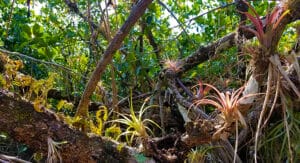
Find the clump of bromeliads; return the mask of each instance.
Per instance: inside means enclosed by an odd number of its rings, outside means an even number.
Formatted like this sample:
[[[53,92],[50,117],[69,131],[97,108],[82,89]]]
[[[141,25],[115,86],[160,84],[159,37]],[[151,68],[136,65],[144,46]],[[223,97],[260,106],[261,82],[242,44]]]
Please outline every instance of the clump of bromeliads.
[[[245,85],[232,92],[222,92],[212,85],[199,83],[199,92],[207,95],[196,100],[193,105],[211,105],[219,111],[218,115],[212,118],[214,129],[212,133],[212,140],[217,140],[221,139],[226,140],[233,131],[235,125],[235,140],[234,163],[237,158],[239,139],[239,122],[244,129],[248,130],[249,122],[254,136],[246,143],[253,144],[253,148],[249,147],[248,150],[252,150],[255,162],[264,160],[264,153],[271,156],[278,152],[278,157],[274,158],[282,161],[287,160],[291,162],[297,160],[296,155],[299,154],[298,147],[299,142],[296,137],[297,133],[299,134],[299,122],[295,116],[299,114],[300,90],[299,86],[300,80],[299,58],[293,52],[284,55],[279,53],[277,48],[282,34],[290,16],[294,12],[288,9],[290,5],[295,5],[296,1],[292,1],[275,7],[274,10],[267,15],[263,22],[260,17],[252,6],[248,2],[244,1],[249,8],[251,12],[243,12],[246,16],[253,24],[255,28],[242,27],[243,30],[253,33],[257,38],[259,45],[245,47],[245,52],[251,55],[251,60],[250,64],[253,69],[252,74]],[[215,94],[209,94],[203,91],[203,84],[212,89]],[[281,137],[284,141],[269,143]],[[249,130],[245,135],[250,137]],[[260,157],[257,151],[262,151]],[[280,134],[279,130],[286,131]],[[276,146],[281,147],[279,151]],[[264,98],[257,98],[258,95]],[[284,65],[281,63],[289,63]],[[277,119],[272,118],[277,116]]]

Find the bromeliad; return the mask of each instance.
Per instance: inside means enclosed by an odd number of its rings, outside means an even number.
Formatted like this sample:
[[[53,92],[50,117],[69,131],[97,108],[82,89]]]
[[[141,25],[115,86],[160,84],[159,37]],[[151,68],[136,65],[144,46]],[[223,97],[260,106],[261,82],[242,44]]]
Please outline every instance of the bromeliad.
[[[281,21],[289,12],[284,6],[277,6],[271,13],[267,15],[265,20],[263,22],[260,18],[260,17],[254,8],[248,2],[244,1],[249,7],[249,9],[255,14],[253,15],[248,12],[240,12],[246,15],[248,19],[252,22],[256,29],[256,30],[249,28],[245,27],[241,27],[244,29],[254,34],[257,38],[261,45],[265,47],[265,48],[269,48],[272,44],[272,39],[276,33],[276,29],[277,29]]]
[[[225,126],[229,126],[234,122],[237,120],[245,127],[247,126],[243,116],[238,109],[238,107],[239,101],[246,97],[240,97],[243,91],[244,87],[241,87],[235,91],[232,92],[232,93],[228,91],[224,93],[219,91],[217,88],[209,84],[203,84],[211,88],[216,92],[216,95],[208,95],[203,98],[194,102],[195,105],[206,105],[208,104],[213,106],[221,112],[225,121]]]

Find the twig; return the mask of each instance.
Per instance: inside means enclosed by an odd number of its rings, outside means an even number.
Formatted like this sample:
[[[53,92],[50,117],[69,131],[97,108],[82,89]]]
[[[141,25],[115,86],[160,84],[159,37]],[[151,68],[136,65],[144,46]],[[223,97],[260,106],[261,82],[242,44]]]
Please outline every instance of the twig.
[[[182,68],[176,73],[180,74],[185,72],[189,70],[199,64],[205,61],[222,51],[235,45],[235,37],[236,33],[231,33],[206,46],[201,47],[195,52],[189,56],[185,58],[184,58],[179,62],[182,62]],[[251,34],[253,38],[254,35]]]
[[[21,58],[25,58],[35,62],[41,63],[46,65],[50,65],[58,68],[67,72],[71,72],[71,73],[79,75],[85,78],[87,78],[80,74],[75,72],[69,68],[68,68],[64,66],[53,62],[43,61],[29,56],[24,54],[22,54],[18,52],[13,52],[3,49],[0,48],[0,52],[10,55],[16,56]]]
[[[4,163],[6,163],[4,161],[12,162],[19,163],[31,163],[31,162],[20,159],[16,157],[4,155],[5,154],[0,154],[0,162],[2,162],[2,159]]]
[[[77,14],[83,19],[87,22],[88,22],[91,24],[94,29],[97,29],[97,25],[93,22],[89,22],[89,21],[89,18],[84,15],[84,14],[80,12],[76,2],[72,2],[71,0],[65,0],[66,5],[70,8],[69,9]]]
[[[175,15],[162,1],[158,0],[158,2],[161,6],[167,10],[176,21],[182,29],[187,36],[188,36],[188,34],[186,30],[182,24]]]
[[[194,96],[190,90],[186,88],[186,87],[181,81],[179,78],[176,78],[177,83],[179,84],[182,89],[186,92],[189,97],[193,98]]]
[[[146,92],[148,93],[141,94],[134,97],[132,97],[133,102],[134,101],[139,99],[144,98],[153,94],[153,92]],[[120,100],[119,101],[117,104],[118,106],[122,105],[127,102],[128,102],[129,96],[125,97]]]
[[[207,14],[215,11],[221,9],[226,8],[234,4],[235,4],[235,2],[231,2],[233,3],[230,3],[217,7],[203,13],[201,13],[201,14],[194,17],[182,23],[185,24],[189,24],[186,26],[189,26],[192,21],[203,16]],[[176,27],[180,26],[180,24],[172,27],[170,28],[178,28]]]
[[[173,80],[169,79],[168,84],[171,91],[175,96],[176,99],[178,103],[179,103],[185,107],[191,109],[199,118],[208,119],[210,118],[206,113],[197,107],[196,107],[190,102],[186,100],[185,99],[179,92],[177,89],[177,88],[174,83],[175,83],[174,78]]]

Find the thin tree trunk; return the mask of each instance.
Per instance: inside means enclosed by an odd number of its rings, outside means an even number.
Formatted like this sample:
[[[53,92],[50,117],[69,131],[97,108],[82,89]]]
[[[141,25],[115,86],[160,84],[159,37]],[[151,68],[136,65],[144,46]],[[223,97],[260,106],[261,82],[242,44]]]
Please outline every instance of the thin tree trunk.
[[[143,15],[148,5],[151,4],[152,0],[142,0],[133,8],[131,13],[126,21],[117,33],[113,39],[104,53],[102,59],[98,62],[97,66],[89,80],[89,81],[86,86],[83,94],[79,104],[77,108],[76,116],[80,116],[84,118],[88,118],[88,108],[90,100],[90,98],[95,89],[97,84],[101,77],[106,67],[111,61],[114,53],[120,48],[121,44],[125,38],[128,34],[130,30],[141,16]]]

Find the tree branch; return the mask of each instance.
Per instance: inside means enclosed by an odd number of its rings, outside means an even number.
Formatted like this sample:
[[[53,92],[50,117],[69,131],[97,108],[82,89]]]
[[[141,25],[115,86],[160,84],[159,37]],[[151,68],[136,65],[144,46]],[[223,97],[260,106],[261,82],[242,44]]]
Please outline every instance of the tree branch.
[[[124,146],[121,150],[117,149],[118,143],[112,141],[104,138],[93,136],[88,137],[87,135],[79,131],[73,130],[57,116],[49,110],[46,109],[41,113],[35,111],[32,104],[22,101],[17,100],[16,95],[7,94],[4,90],[0,90],[0,131],[6,132],[12,138],[17,141],[25,144],[35,151],[40,152],[47,156],[47,141],[48,137],[57,142],[67,141],[67,144],[62,144],[58,150],[64,162],[74,162],[74,160],[81,162],[105,162],[109,161],[116,162],[120,162],[132,160],[135,160],[131,154],[134,150],[128,147]]]
[[[177,72],[179,73],[177,74],[181,74],[191,69],[201,63],[202,63],[212,57],[216,54],[221,52],[232,47],[236,44],[235,40],[236,36],[236,32],[233,32],[206,46],[201,47],[195,52],[189,56],[181,60],[182,64],[183,64],[181,70]],[[290,10],[290,14],[287,14],[283,20],[282,19],[282,24],[288,24],[295,21],[300,19],[300,1],[298,0],[292,0],[288,2],[287,1]],[[253,33],[251,33],[245,30],[243,30],[239,31],[243,33],[241,33],[242,36],[243,34],[246,39],[250,39],[254,37]],[[253,25],[248,27],[254,29]]]
[[[102,74],[104,71],[106,67],[111,61],[114,53],[120,48],[121,44],[125,38],[128,34],[130,30],[137,21],[144,13],[147,7],[152,1],[153,0],[141,0],[132,10],[132,11],[126,21],[117,33],[113,39],[110,43],[107,49],[104,53],[102,58],[101,59],[98,63],[89,81],[86,86],[78,107],[77,109],[76,116],[88,117],[88,107],[91,95],[95,89],[97,84],[100,79]]]
[[[67,72],[70,72],[75,73],[69,68],[65,67],[62,65],[52,62],[43,61],[29,56],[24,54],[22,54],[18,52],[13,52],[3,49],[0,48],[0,52],[13,56],[16,56],[21,58],[25,58],[34,62],[43,63],[41,64],[50,65],[56,67],[63,70]]]
[[[162,1],[158,0],[158,3],[170,13],[170,14],[176,21],[182,29],[182,30],[188,37],[188,34],[182,23],[181,23],[175,15]]]

